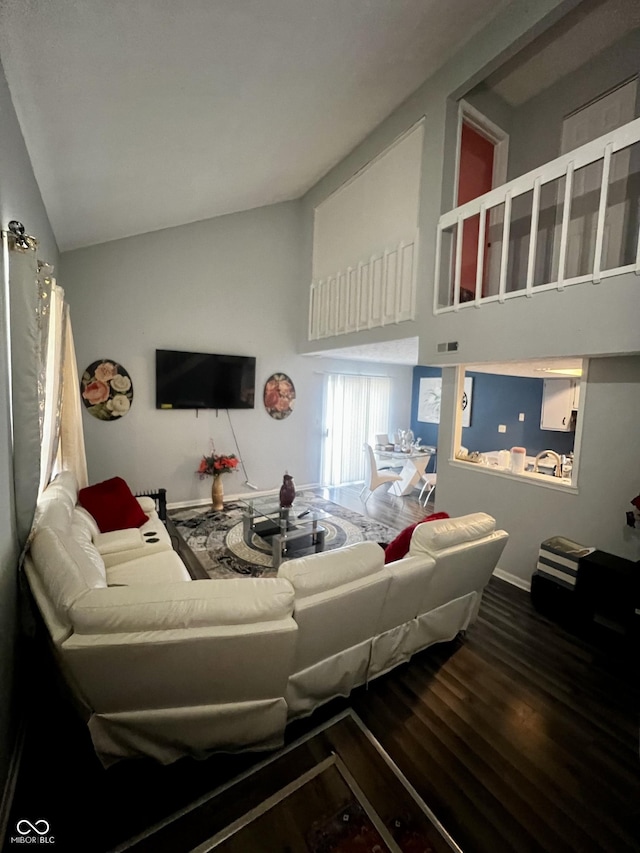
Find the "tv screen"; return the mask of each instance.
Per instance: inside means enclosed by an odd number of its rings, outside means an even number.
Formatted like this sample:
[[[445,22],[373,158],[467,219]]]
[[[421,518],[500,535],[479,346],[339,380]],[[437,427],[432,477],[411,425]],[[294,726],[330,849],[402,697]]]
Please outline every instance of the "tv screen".
[[[156,409],[199,409],[203,408],[224,409],[254,408],[255,388],[255,357],[213,354],[166,350],[156,350]]]

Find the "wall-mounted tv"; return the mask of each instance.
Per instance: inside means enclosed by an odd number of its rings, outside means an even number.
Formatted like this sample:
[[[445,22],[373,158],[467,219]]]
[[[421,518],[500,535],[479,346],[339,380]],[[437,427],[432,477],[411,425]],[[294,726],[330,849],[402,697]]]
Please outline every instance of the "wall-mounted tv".
[[[156,350],[156,409],[254,409],[256,357],[202,353],[168,350]]]

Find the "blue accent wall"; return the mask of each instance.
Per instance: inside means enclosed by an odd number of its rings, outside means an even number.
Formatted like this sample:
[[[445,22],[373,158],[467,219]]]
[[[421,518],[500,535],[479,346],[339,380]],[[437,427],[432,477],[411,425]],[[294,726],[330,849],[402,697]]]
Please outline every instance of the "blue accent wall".
[[[412,388],[411,421],[410,425],[416,439],[420,437],[423,445],[438,447],[438,435],[439,425],[437,424],[419,422],[417,418],[419,387],[420,379],[424,377],[441,377],[442,373],[440,368],[421,366],[416,366],[413,370]],[[430,459],[425,472],[433,472],[436,468],[436,458],[435,456]]]
[[[469,450],[482,452],[506,449],[516,446],[525,446],[528,454],[534,456],[542,450],[551,449],[561,454],[572,452],[574,443],[574,433],[545,430],[540,430],[543,388],[543,379],[488,374],[468,371],[467,375],[473,378],[471,422],[469,427],[463,428],[461,444]],[[439,425],[422,423],[417,420],[419,382],[422,377],[440,377],[442,372],[439,368],[417,366],[413,369],[411,428],[416,437],[420,436],[424,444],[437,446]],[[503,434],[498,432],[498,424],[504,424],[508,430]],[[519,421],[518,417],[522,411],[525,415],[524,423]]]

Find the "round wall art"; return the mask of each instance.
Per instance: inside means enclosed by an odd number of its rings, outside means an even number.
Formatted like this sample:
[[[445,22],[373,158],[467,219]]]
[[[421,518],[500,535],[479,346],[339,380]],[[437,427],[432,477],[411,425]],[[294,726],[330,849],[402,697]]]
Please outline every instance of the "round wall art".
[[[111,421],[122,417],[129,411],[133,397],[133,386],[128,372],[119,364],[113,360],[107,359],[100,359],[89,365],[83,373],[81,381],[81,394],[83,402],[89,413],[100,420]]]
[[[269,415],[275,419],[283,419],[289,416],[292,412],[296,396],[295,388],[291,379],[285,373],[273,373],[265,383],[264,392],[264,405]]]

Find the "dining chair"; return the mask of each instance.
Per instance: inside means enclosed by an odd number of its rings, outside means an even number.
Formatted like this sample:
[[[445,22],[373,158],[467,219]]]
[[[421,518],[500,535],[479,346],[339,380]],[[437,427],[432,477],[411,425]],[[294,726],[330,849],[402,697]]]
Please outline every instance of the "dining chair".
[[[422,506],[426,506],[433,492],[436,488],[437,480],[437,474],[435,470],[432,472],[422,474],[421,479],[424,482],[418,499],[419,503],[421,503],[424,492],[428,489],[427,494]],[[434,468],[437,468],[437,455],[434,464]]]
[[[436,471],[431,473],[426,473],[421,476],[424,483],[418,499],[420,503],[422,501],[422,497],[426,489],[429,489],[422,505],[426,506],[432,494],[436,487],[437,479],[437,475]]]
[[[360,492],[360,497],[367,493],[364,499],[365,504],[375,489],[384,484],[388,484],[402,479],[401,475],[384,472],[378,469],[373,448],[366,442],[363,446],[365,453],[365,464],[366,470],[364,486]]]

